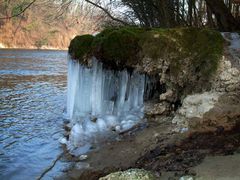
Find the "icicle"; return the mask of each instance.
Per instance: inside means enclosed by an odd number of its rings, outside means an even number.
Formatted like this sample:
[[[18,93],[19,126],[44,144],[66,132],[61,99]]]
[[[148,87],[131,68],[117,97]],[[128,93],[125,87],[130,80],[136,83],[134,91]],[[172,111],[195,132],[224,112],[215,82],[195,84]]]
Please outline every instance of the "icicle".
[[[95,57],[92,60],[92,67],[90,68],[83,66],[73,60],[69,60],[68,65],[68,88],[67,107],[68,115],[71,121],[72,127],[73,127],[70,134],[70,144],[74,146],[82,146],[100,136],[114,129],[117,131],[124,131],[139,123],[143,116],[143,106],[145,83],[145,76],[134,71],[131,75],[127,70],[117,72],[104,69],[102,63],[98,62]]]

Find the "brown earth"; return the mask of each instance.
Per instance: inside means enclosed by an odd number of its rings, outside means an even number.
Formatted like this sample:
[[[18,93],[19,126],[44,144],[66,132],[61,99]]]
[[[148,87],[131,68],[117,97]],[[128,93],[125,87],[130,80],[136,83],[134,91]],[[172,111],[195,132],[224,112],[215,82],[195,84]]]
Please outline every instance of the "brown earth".
[[[239,151],[240,143],[240,126],[238,123],[232,130],[225,130],[221,127],[218,127],[214,132],[210,132],[187,134],[172,133],[172,125],[168,118],[165,117],[159,118],[151,120],[147,128],[133,133],[130,132],[123,134],[120,141],[109,142],[98,150],[94,150],[88,154],[88,160],[81,161],[84,165],[88,164],[89,168],[84,168],[80,170],[77,168],[72,168],[67,171],[64,176],[63,176],[58,179],[69,179],[94,180],[116,171],[129,169],[130,168],[142,168],[153,172],[161,179],[169,179],[167,178],[177,179],[184,175],[189,175],[199,177],[202,173],[201,168],[202,168],[200,164],[203,163],[206,156],[210,156],[210,158],[216,156],[224,157],[230,155],[230,156]],[[201,169],[196,170],[194,167]]]
[[[142,168],[156,174],[159,179],[177,179],[184,175],[189,175],[199,179],[217,179],[221,173],[217,168],[225,171],[224,177],[228,179],[232,179],[236,178],[236,170],[231,170],[234,164],[233,157],[238,157],[240,142],[239,95],[239,71],[232,61],[235,58],[222,58],[218,70],[216,77],[212,79],[212,90],[204,94],[196,94],[190,98],[191,102],[187,103],[183,113],[183,123],[188,122],[185,128],[190,131],[184,133],[172,132],[177,127],[172,122],[171,114],[175,115],[176,108],[164,107],[164,102],[170,98],[174,93],[168,88],[165,93],[160,95],[161,102],[156,105],[150,105],[150,109],[146,108],[151,113],[146,113],[147,117],[148,126],[144,129],[136,131],[130,131],[120,135],[120,140],[106,143],[97,150],[92,150],[88,155],[88,159],[80,162],[78,157],[67,156],[72,160],[76,160],[76,164],[86,167],[81,169],[76,166],[69,169],[61,179],[70,179],[93,180],[115,171],[124,170],[132,168]],[[201,112],[202,109],[197,107],[207,107],[211,99],[207,98],[207,104],[204,100],[209,94],[221,94],[212,107],[208,110]],[[196,122],[191,118],[184,117],[195,105],[197,108],[194,114],[198,118]],[[228,163],[224,169],[224,165],[219,166],[218,163],[224,163],[225,159]],[[209,168],[214,168],[208,174],[203,172]],[[215,156],[216,158],[208,165],[209,159],[213,159]],[[197,98],[201,101],[195,102]],[[162,115],[170,114],[168,117]],[[200,132],[199,128],[203,128]],[[178,103],[173,104],[178,106]],[[166,111],[170,113],[163,113]]]

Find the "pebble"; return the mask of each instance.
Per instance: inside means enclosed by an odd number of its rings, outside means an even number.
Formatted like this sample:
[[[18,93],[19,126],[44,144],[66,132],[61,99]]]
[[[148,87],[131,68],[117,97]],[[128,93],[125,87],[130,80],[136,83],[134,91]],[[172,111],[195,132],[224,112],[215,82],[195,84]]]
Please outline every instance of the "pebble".
[[[88,157],[88,155],[80,155],[79,160],[82,161],[87,159]]]
[[[76,163],[75,166],[76,169],[86,169],[90,167],[91,166],[87,163],[79,162],[80,163]]]
[[[183,176],[178,180],[194,180],[194,178],[190,176]]]
[[[62,144],[67,144],[67,140],[64,136],[63,138],[59,138],[59,142]]]

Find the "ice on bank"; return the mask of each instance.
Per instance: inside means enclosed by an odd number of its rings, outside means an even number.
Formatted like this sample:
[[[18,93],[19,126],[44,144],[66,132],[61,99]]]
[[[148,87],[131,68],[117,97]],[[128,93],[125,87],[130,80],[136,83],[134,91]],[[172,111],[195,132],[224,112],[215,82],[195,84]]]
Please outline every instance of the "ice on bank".
[[[99,138],[107,136],[113,132],[120,132],[128,130],[140,122],[144,115],[144,105],[143,107],[145,83],[146,79],[145,75],[134,71],[130,72],[126,70],[118,71],[110,70],[103,68],[103,64],[95,58],[92,58],[92,64],[91,68],[81,65],[77,61],[69,59],[68,64],[68,83],[67,106],[67,112],[72,126],[69,139],[71,146],[78,147],[90,142],[95,142]]]

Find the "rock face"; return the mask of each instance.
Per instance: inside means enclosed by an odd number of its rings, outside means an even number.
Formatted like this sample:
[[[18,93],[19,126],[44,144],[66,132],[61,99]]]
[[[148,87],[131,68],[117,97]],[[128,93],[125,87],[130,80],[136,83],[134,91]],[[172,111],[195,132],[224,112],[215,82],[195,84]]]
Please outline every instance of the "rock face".
[[[178,111],[177,115],[173,118],[172,122],[177,124],[177,129],[174,130],[178,131],[183,132],[188,130],[190,128],[190,124],[193,124],[197,122],[200,124],[201,119],[203,118],[204,114],[208,112],[214,107],[217,102],[220,95],[221,94],[216,93],[206,92],[202,94],[197,94],[188,96],[183,100],[183,104],[181,108]]]
[[[162,102],[158,103],[145,103],[145,114],[148,116],[155,116],[164,115],[168,115],[171,110],[170,104],[167,102]]]
[[[212,79],[212,86],[210,91],[199,94],[190,95],[186,97],[183,101],[183,105],[178,111],[172,122],[176,124],[176,128],[175,131],[182,132],[187,130],[194,131],[209,131],[216,130],[220,127],[224,129],[229,129],[236,125],[240,120],[240,68],[237,61],[239,60],[234,57],[238,57],[240,52],[239,47],[235,46],[235,50],[231,44],[230,46],[225,49],[225,56],[221,60],[216,74],[214,79]],[[240,38],[238,38],[239,45],[240,47]],[[237,39],[233,39],[234,43]]]
[[[164,101],[166,101],[170,98],[170,102],[173,102],[185,95],[195,92],[201,92],[204,90],[209,90],[210,88],[209,80],[216,71],[223,52],[223,38],[219,32],[208,29],[187,28],[165,29],[148,29],[124,27],[126,28],[118,28],[106,29],[94,37],[90,35],[80,36],[76,36],[71,42],[69,48],[69,54],[73,59],[77,59],[79,63],[91,66],[91,57],[94,56],[107,68],[118,70],[126,68],[130,71],[134,69],[149,75],[158,75],[160,84],[164,84],[168,91],[167,93]]]
[[[216,130],[220,125],[224,128],[231,128],[239,120],[240,112],[240,49],[240,36],[236,33],[221,33],[207,29],[185,28],[163,30],[161,29],[152,29],[128,28],[123,28],[107,29],[96,36],[77,37],[70,43],[69,52],[72,58],[78,59],[80,63],[91,66],[90,57],[95,56],[108,68],[116,70],[127,68],[131,73],[133,69],[138,71],[158,78],[156,89],[164,87],[153,101],[145,104],[145,115],[150,116],[175,115],[172,121],[176,126],[175,131],[183,132],[188,131],[197,131]],[[224,48],[224,38],[226,43],[227,41]]]
[[[228,93],[208,92],[204,92],[206,93],[188,96],[184,100],[183,106],[179,109],[176,115],[173,119],[172,122],[176,124],[176,128],[175,131],[182,132],[189,131],[187,130],[194,131],[215,131],[220,127],[226,129],[230,129],[235,126],[240,119],[240,96],[234,93]]]
[[[218,32],[205,30],[191,29],[155,30],[131,29],[113,29],[104,31],[95,37],[89,36],[87,41],[82,42],[81,37],[77,37],[70,46],[69,52],[72,58],[78,59],[79,63],[91,66],[92,62],[90,62],[89,57],[95,56],[106,66],[103,68],[110,68],[116,71],[126,68],[131,74],[133,69],[151,76],[155,77],[158,81],[149,81],[151,86],[155,86],[153,90],[159,93],[149,92],[155,97],[150,101],[145,102],[145,115],[149,120],[162,121],[164,116],[168,117],[165,121],[175,124],[173,130],[177,132],[197,132],[189,140],[184,142],[182,149],[184,156],[179,158],[179,148],[168,146],[162,152],[162,148],[158,147],[146,153],[142,159],[140,158],[141,164],[140,168],[149,166],[153,169],[161,167],[172,166],[171,168],[176,168],[175,164],[182,164],[182,170],[186,170],[186,163],[183,163],[186,158],[191,162],[191,166],[202,159],[204,155],[200,153],[195,157],[196,151],[192,151],[197,144],[205,149],[215,149],[218,153],[219,147],[225,150],[233,149],[227,138],[226,142],[222,143],[223,139],[229,134],[221,133],[225,130],[230,130],[237,131],[240,123],[240,42],[239,35],[229,33],[221,35],[229,42],[229,46],[225,45],[224,52],[222,37]],[[100,180],[119,180],[136,179],[147,180],[158,179],[152,174],[144,170],[134,169],[113,173],[105,177],[100,178]],[[170,156],[163,156],[160,154],[166,150],[174,157],[165,163]],[[231,142],[238,147],[238,141],[230,136]],[[74,42],[78,45],[85,46],[82,50],[77,53],[79,47],[75,47]],[[180,179],[194,179],[189,176],[185,176]],[[160,155],[163,159],[163,163],[158,163],[161,162]],[[219,133],[223,136],[214,136]],[[171,152],[176,148],[176,153]],[[191,149],[187,153],[186,149]],[[155,137],[159,136],[157,132]]]
[[[123,171],[112,173],[108,175],[105,177],[100,178],[99,180],[155,180],[157,179],[155,175],[150,172],[144,170],[138,169],[130,169],[126,171]]]

